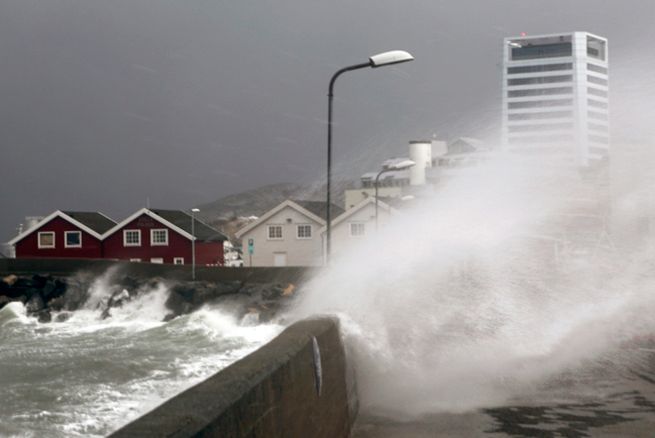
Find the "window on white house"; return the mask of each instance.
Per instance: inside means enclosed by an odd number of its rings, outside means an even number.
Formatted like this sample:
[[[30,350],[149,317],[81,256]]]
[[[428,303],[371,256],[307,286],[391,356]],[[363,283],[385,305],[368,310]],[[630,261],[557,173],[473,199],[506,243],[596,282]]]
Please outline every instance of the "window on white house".
[[[176,257],[173,259],[173,263],[176,265],[184,265],[184,258],[182,257]]]
[[[124,230],[123,233],[124,246],[127,247],[141,246],[141,230]]]
[[[66,231],[65,234],[65,248],[77,248],[82,247],[82,238],[81,231]]]
[[[364,236],[365,234],[365,223],[350,223],[350,235],[354,237]]]
[[[157,264],[162,264],[164,263],[164,259],[162,258],[151,258],[150,261],[150,263]]]
[[[269,225],[268,228],[268,239],[271,240],[281,240],[283,237],[282,230],[282,226],[280,225]]]
[[[168,229],[152,229],[150,232],[151,246],[168,246]]]
[[[143,261],[139,258],[132,258],[131,257],[130,262],[140,262]]]
[[[298,225],[297,228],[297,238],[300,239],[311,239],[312,235],[312,226],[310,225]]]
[[[39,232],[38,235],[38,248],[55,248],[55,233],[53,232]]]

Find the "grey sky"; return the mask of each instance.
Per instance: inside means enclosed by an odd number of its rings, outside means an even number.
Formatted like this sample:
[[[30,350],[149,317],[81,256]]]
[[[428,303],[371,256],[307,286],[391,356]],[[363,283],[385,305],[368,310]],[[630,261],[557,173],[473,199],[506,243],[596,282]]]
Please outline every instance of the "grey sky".
[[[327,86],[331,74],[342,66],[365,61],[368,55],[391,49],[405,49],[415,54],[416,62],[372,71],[358,71],[343,76],[337,83],[335,157],[344,175],[355,175],[392,154],[404,152],[407,141],[436,134],[448,137],[493,132],[499,117],[501,43],[503,36],[584,30],[610,38],[611,64],[634,55],[633,45],[655,49],[645,44],[654,37],[655,3],[651,0],[560,0],[396,1],[382,0],[334,1],[264,0],[201,1],[127,0],[0,0],[0,149],[2,161],[0,241],[9,239],[25,215],[45,215],[57,209],[101,210],[118,221],[145,204],[146,196],[156,208],[186,208],[235,192],[274,182],[311,182],[323,177],[325,164]],[[621,74],[613,72],[613,85],[630,77],[627,68]]]

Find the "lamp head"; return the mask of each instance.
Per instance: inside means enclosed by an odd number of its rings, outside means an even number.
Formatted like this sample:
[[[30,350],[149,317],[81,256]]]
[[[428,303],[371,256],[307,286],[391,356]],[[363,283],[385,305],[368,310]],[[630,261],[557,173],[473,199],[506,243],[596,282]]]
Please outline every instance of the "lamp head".
[[[411,54],[405,51],[399,50],[395,50],[374,55],[369,58],[370,64],[372,68],[412,61],[414,58]]]

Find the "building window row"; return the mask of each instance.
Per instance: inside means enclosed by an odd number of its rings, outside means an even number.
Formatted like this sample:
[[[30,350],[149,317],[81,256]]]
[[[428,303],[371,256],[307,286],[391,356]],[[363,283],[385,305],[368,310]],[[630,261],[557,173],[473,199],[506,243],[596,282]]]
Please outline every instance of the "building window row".
[[[403,187],[409,185],[409,179],[393,178],[386,178],[378,181],[378,187]],[[375,188],[375,179],[370,179],[372,180],[367,179],[362,181],[362,188]]]
[[[605,136],[604,136],[589,134],[588,137],[589,140],[598,143],[605,144],[609,144],[609,138]]]
[[[536,96],[549,95],[572,94],[574,88],[570,87],[556,87],[552,88],[535,89],[517,90],[509,90],[507,93],[508,97],[519,97]]]
[[[543,131],[564,130],[573,128],[573,123],[551,123],[549,124],[527,125],[517,125],[509,126],[508,129],[509,133],[516,132],[524,132]]]
[[[544,84],[566,82],[570,82],[574,79],[572,75],[560,75],[558,76],[532,77],[526,78],[520,78],[508,79],[507,83],[509,87],[510,86],[530,85],[535,84]]]
[[[516,114],[508,114],[508,120],[512,121],[529,120],[554,119],[557,118],[565,118],[572,117],[573,114],[572,111],[553,111],[551,112],[522,113]]]
[[[592,99],[588,99],[588,104],[591,106],[599,108],[606,109],[608,108],[608,103],[606,102],[597,101]]]
[[[141,246],[141,230],[123,230],[123,243],[125,247],[132,247]]]
[[[39,232],[38,235],[38,248],[55,248],[55,233],[53,232]]]
[[[572,42],[557,42],[557,43],[533,45],[528,45],[511,49],[511,60],[522,60],[537,59],[555,57],[564,57],[572,55]]]
[[[604,132],[608,132],[609,130],[608,126],[606,125],[602,125],[589,122],[588,125],[589,128],[594,130]]]
[[[141,230],[137,229],[127,229],[123,231],[123,245],[126,247],[138,247],[142,245],[141,236]],[[151,246],[168,246],[169,242],[169,238],[168,229],[150,229],[150,242]]]
[[[310,225],[305,224],[301,225],[297,225],[297,238],[300,239],[311,239],[312,237],[312,226]]]
[[[350,236],[355,237],[359,237],[364,236],[366,232],[365,223],[357,222],[352,222],[354,223],[350,223]]]
[[[153,229],[150,231],[151,243],[152,246],[168,246],[168,229]]]
[[[597,155],[606,156],[608,155],[608,149],[606,148],[595,147],[591,146],[590,148],[589,146],[589,152],[590,152]]]
[[[536,136],[514,137],[509,138],[508,141],[511,144],[549,144],[555,142],[567,142],[573,140],[573,135],[563,134],[561,135],[550,135]]]
[[[50,249],[56,247],[55,239],[56,233],[51,231],[45,232],[39,232],[37,236],[37,245],[39,249]],[[82,248],[82,235],[81,231],[64,231],[64,248]]]
[[[82,248],[82,235],[81,231],[65,231],[65,248]]]
[[[508,109],[536,108],[545,107],[565,106],[569,106],[573,104],[573,99],[555,99],[551,100],[534,101],[518,102],[508,102]]]
[[[587,64],[587,68],[590,72],[591,71],[599,73],[604,74],[606,75],[608,72],[607,68],[593,64],[589,63]]]
[[[587,78],[588,82],[593,83],[599,85],[607,86],[608,84],[608,80],[606,79],[600,78],[595,76],[587,75]]]
[[[608,95],[607,91],[594,88],[588,87],[588,92],[589,94],[601,97],[607,98],[609,96]]]
[[[283,238],[282,227],[281,225],[269,225],[268,228],[268,239],[271,240],[280,240]]]
[[[601,113],[593,111],[588,111],[588,116],[593,119],[607,121],[608,119],[608,115],[604,113]]]
[[[313,228],[311,224],[300,224],[296,226],[296,239],[311,239],[313,236]],[[268,240],[283,240],[283,225],[268,225],[267,230]]]
[[[507,72],[509,74],[534,73],[539,72],[557,71],[564,70],[572,70],[574,64],[570,63],[558,63],[554,64],[549,64],[534,66],[526,66],[508,67]]]

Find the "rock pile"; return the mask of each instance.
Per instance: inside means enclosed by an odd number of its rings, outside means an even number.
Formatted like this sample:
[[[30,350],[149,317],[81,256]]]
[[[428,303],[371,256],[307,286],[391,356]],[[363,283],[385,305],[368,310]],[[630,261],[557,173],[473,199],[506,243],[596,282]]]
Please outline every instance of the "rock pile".
[[[234,314],[245,323],[254,324],[271,320],[290,302],[295,293],[295,286],[291,284],[276,284],[250,283],[239,281],[207,282],[171,282],[161,279],[144,280],[127,276],[116,276],[108,287],[106,294],[96,305],[101,319],[111,318],[111,309],[122,306],[144,293],[152,290],[162,283],[166,284],[169,292],[166,305],[170,312],[165,316],[166,321],[195,311],[207,304],[216,304]],[[69,314],[87,304],[90,289],[94,278],[89,276],[58,277],[36,275],[25,277],[10,276],[0,279],[0,308],[12,301],[19,301],[25,304],[28,315],[37,316],[40,322],[51,322],[53,312],[58,312],[57,321],[65,320]]]

